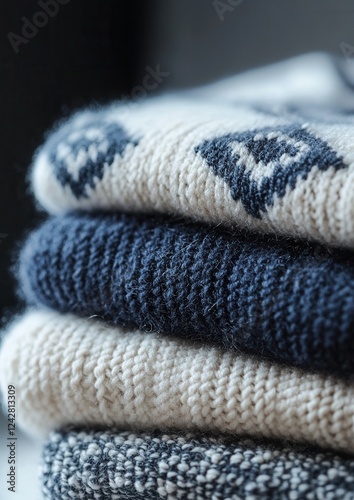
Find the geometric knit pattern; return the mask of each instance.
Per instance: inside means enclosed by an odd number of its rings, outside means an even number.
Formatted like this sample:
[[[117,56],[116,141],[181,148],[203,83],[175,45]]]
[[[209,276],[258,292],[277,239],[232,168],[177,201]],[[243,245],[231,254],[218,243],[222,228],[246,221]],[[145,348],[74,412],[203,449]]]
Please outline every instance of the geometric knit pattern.
[[[33,435],[43,435],[68,425],[116,427],[125,430],[151,430],[191,432],[207,432],[291,440],[354,454],[354,387],[352,383],[330,376],[310,373],[260,360],[251,356],[157,335],[123,330],[106,324],[94,318],[88,320],[49,311],[33,311],[26,314],[11,327],[4,339],[0,354],[0,378],[1,390],[5,395],[9,384],[16,386],[17,423],[27,432]]]
[[[224,225],[315,240],[334,246],[354,248],[354,154],[353,150],[354,118],[340,108],[326,112],[326,106],[335,105],[328,97],[322,108],[322,113],[311,112],[306,104],[302,109],[286,110],[294,95],[294,88],[287,84],[288,100],[284,95],[282,109],[269,105],[269,98],[262,99],[263,80],[255,75],[254,80],[259,82],[259,87],[253,89],[255,102],[244,101],[242,87],[236,83],[242,76],[230,82],[236,90],[226,98],[224,84],[199,91],[158,97],[134,104],[113,103],[109,106],[76,114],[52,133],[35,158],[32,175],[32,186],[37,200],[49,213],[62,214],[75,210],[139,211],[145,213],[159,213],[183,216],[217,225]],[[296,79],[311,78],[308,68],[302,73],[298,63],[294,72],[287,62],[286,70]],[[332,94],[342,91],[338,78],[332,89]],[[277,87],[279,71],[274,73],[273,87]],[[312,92],[312,102],[316,102],[317,89]],[[310,73],[319,69],[314,66]]]
[[[250,440],[231,440],[189,435],[139,434],[114,431],[78,430],[73,429],[52,433],[44,448],[41,471],[42,491],[45,499],[56,500],[86,499],[90,500],[123,499],[177,499],[200,500],[209,499],[218,500],[244,498],[251,499],[340,499],[353,499],[354,483],[354,460],[329,453],[287,445],[282,447],[271,443],[256,443]]]
[[[119,214],[71,215],[51,219],[31,235],[20,257],[20,287],[28,302],[57,310],[87,316],[96,315],[119,326],[181,336],[259,355],[277,361],[314,370],[349,375],[354,373],[354,261],[351,253],[337,250],[327,251],[319,246],[235,232],[161,218]]]

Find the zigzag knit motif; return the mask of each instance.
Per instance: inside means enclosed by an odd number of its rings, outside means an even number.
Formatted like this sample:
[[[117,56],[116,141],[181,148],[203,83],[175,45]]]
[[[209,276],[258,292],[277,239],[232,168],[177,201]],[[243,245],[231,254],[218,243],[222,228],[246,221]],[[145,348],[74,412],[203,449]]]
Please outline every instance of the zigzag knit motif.
[[[354,385],[335,377],[313,374],[267,362],[249,356],[151,334],[124,331],[93,319],[89,320],[47,311],[28,313],[14,324],[5,338],[0,353],[0,383],[4,395],[9,384],[16,386],[17,422],[29,433],[41,435],[70,424],[77,425],[115,426],[123,429],[199,431],[288,439],[354,453]]]
[[[354,374],[354,260],[350,253],[335,251],[329,252],[319,247],[237,233],[231,234],[219,229],[133,215],[73,215],[49,220],[31,236],[21,256],[20,273],[21,289],[30,303],[46,306],[62,312],[71,312],[83,315],[97,315],[115,324],[210,342],[298,366],[346,374]]]
[[[354,460],[308,449],[290,446],[282,447],[269,443],[262,444],[247,440],[234,441],[209,437],[198,437],[190,435],[136,434],[115,431],[73,430],[52,433],[44,449],[41,474],[43,497],[49,500],[105,500],[109,498],[132,499],[177,499],[202,500],[207,499],[220,500],[241,498],[271,500],[322,498],[334,500],[340,498],[351,499],[354,488]]]
[[[133,211],[179,215],[214,224],[245,227],[259,231],[313,239],[330,245],[354,248],[354,157],[353,152],[354,118],[336,108],[335,91],[344,93],[338,77],[319,114],[307,106],[300,109],[288,107],[298,95],[298,85],[286,85],[287,98],[283,96],[281,108],[270,104],[270,98],[263,92],[264,80],[254,75],[252,80],[258,82],[258,89],[253,86],[254,104],[246,99],[242,75],[231,82],[235,90],[225,99],[225,85],[215,86],[190,94],[163,96],[132,105],[115,103],[105,108],[78,113],[52,133],[35,158],[32,180],[35,196],[50,213],[61,214],[77,209],[84,210]],[[298,63],[285,63],[283,71],[297,81],[304,77],[308,82],[321,65],[311,68],[305,65],[302,70]],[[282,72],[279,66],[267,88],[280,90],[278,81]],[[330,86],[333,68],[327,65],[326,84]],[[318,89],[313,88],[309,97],[316,104]],[[319,85],[323,86],[322,72]],[[326,104],[335,109],[328,110]]]

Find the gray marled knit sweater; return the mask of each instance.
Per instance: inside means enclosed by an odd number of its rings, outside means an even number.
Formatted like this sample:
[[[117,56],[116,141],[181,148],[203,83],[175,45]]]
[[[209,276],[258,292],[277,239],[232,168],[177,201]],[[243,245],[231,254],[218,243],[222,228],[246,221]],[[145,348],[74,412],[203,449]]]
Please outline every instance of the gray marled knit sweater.
[[[347,458],[302,447],[279,447],[274,444],[258,444],[249,440],[235,441],[205,437],[153,434],[133,434],[126,432],[83,430],[70,430],[52,433],[44,449],[42,473],[42,485],[45,498],[54,500],[91,499],[99,500],[116,499],[179,499],[196,500],[209,499],[218,500],[249,499],[337,499],[350,500],[354,498],[354,459]]]

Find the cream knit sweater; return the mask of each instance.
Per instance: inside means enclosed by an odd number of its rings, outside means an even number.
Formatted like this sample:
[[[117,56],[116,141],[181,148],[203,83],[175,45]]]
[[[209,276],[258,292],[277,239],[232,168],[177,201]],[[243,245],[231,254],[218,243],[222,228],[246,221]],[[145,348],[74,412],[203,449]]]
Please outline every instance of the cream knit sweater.
[[[351,114],[341,111],[353,109],[354,95],[347,88],[331,59],[323,55],[312,55],[291,60],[192,91],[161,96],[136,103],[114,103],[107,107],[83,111],[64,122],[51,134],[36,156],[33,164],[32,187],[37,200],[49,213],[64,214],[77,209],[91,211],[98,210],[172,214],[210,223],[315,240],[334,246],[354,248],[354,121]]]
[[[115,425],[127,429],[167,429],[213,431],[297,440],[335,449],[354,452],[354,385],[332,377],[308,373],[258,360],[252,357],[150,334],[125,331],[102,323],[96,319],[84,320],[71,315],[63,315],[48,311],[33,311],[26,314],[13,324],[4,340],[0,354],[0,378],[2,391],[5,396],[9,384],[16,386],[17,422],[29,433],[41,435],[67,424]]]

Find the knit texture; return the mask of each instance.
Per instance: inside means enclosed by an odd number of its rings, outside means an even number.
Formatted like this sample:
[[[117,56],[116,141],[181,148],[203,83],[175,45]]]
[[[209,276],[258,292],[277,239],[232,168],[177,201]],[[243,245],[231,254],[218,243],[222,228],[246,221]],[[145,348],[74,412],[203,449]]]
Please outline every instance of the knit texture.
[[[82,430],[69,430],[51,434],[44,449],[41,476],[44,499],[53,500],[90,499],[95,500],[118,499],[139,499],[228,500],[245,498],[249,500],[264,499],[301,499],[352,500],[354,488],[354,460],[294,446],[281,447],[271,444],[258,444],[249,440],[235,441],[206,437],[154,434],[132,434],[125,432]]]
[[[87,210],[96,209],[170,213],[212,223],[246,227],[254,230],[313,239],[335,246],[354,248],[354,118],[340,107],[336,95],[349,93],[329,60],[310,64],[306,57],[302,66],[299,60],[278,67],[264,85],[263,74],[237,78],[228,82],[229,92],[225,91],[225,83],[185,94],[168,95],[138,103],[115,103],[107,107],[78,113],[52,133],[37,155],[33,166],[32,183],[37,200],[51,213],[60,214],[76,209]],[[292,105],[301,101],[300,88],[305,89],[301,108]],[[274,102],[280,87],[281,98]],[[308,100],[316,106],[315,110],[308,105]],[[352,93],[350,104],[352,110],[354,99]],[[253,101],[248,98],[252,89]]]
[[[75,215],[51,219],[31,236],[21,256],[20,283],[23,292],[30,303],[41,304],[62,312],[72,312],[87,316],[96,315],[120,325],[211,342],[305,368],[349,374],[354,373],[354,260],[352,254],[338,251],[327,252],[324,248],[237,233],[230,234],[222,230],[142,216],[107,215]]]
[[[354,384],[332,377],[309,373],[258,360],[252,357],[151,334],[123,331],[94,319],[89,320],[47,311],[30,312],[15,323],[6,336],[0,354],[0,383],[4,395],[9,384],[16,386],[17,421],[26,431],[34,435],[42,435],[66,425],[89,425],[116,426],[123,429],[199,431],[290,439],[354,453]]]

